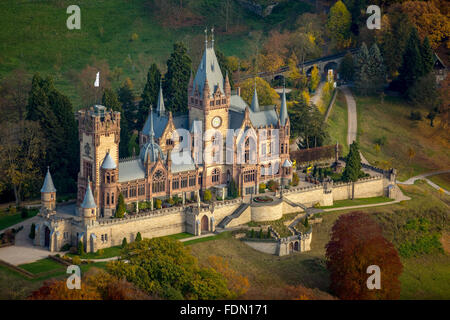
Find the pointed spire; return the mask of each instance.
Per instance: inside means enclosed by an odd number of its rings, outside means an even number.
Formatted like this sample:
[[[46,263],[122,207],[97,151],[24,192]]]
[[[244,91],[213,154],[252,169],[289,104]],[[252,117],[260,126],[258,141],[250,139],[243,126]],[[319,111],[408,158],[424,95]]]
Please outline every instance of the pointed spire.
[[[204,31],[205,33],[205,49],[207,49],[208,43],[207,26]]]
[[[90,185],[90,179],[88,178],[87,188],[86,191],[83,203],[81,204],[81,208],[87,209],[96,208],[96,206],[92,192]]]
[[[49,169],[49,166],[47,166],[47,171],[43,185],[41,189],[41,193],[45,193],[56,192]]]
[[[212,48],[214,48],[214,27],[212,27],[211,30],[212,38],[212,42],[211,40],[212,44]]]
[[[153,115],[152,106],[150,106],[150,128],[149,130],[150,142],[152,142],[153,144],[154,140],[154,131],[153,127],[154,129],[153,122]]]
[[[253,98],[251,104],[251,108],[253,112],[258,112],[260,111],[258,98],[257,94],[256,85],[256,77],[255,79],[254,91]]]
[[[159,115],[159,116],[163,116],[165,112],[164,100],[163,96],[162,85],[162,78],[160,78],[160,87],[157,104],[157,108],[156,110]]]
[[[285,84],[283,87],[282,99],[280,109],[280,122],[281,126],[285,126],[286,122],[288,118],[287,108],[286,97],[285,88]]]

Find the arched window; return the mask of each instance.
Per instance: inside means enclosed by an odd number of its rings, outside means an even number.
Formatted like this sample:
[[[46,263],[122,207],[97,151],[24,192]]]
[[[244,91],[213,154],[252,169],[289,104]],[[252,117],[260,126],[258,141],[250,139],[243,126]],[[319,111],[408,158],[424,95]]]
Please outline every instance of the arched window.
[[[220,170],[216,168],[212,172],[212,182],[215,183],[219,182],[220,174]]]
[[[152,185],[152,189],[153,193],[156,193],[165,191],[165,178],[164,174],[161,170],[157,170],[159,171],[156,171],[152,178],[153,182]]]

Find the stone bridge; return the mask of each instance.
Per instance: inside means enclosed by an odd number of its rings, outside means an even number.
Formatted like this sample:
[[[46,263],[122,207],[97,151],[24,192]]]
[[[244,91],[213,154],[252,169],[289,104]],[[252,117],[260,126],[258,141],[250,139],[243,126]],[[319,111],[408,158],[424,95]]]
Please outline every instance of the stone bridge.
[[[314,65],[317,65],[320,75],[326,76],[328,72],[331,68],[336,73],[339,66],[345,55],[349,52],[353,55],[357,53],[359,49],[357,48],[353,48],[343,52],[307,61],[302,64],[297,65],[301,69],[305,69],[308,77],[310,75]],[[289,66],[285,66],[274,72],[261,72],[256,75],[268,81],[275,79],[283,79],[289,71]],[[244,75],[246,76],[241,76],[241,80],[243,80],[254,77],[254,75]]]

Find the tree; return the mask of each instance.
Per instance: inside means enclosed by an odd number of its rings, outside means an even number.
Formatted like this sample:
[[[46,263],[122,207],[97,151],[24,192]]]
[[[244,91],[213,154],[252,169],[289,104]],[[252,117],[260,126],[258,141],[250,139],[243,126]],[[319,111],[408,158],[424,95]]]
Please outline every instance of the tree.
[[[135,241],[138,241],[136,242],[141,241],[142,241],[142,237],[140,232],[139,231],[136,235]]]
[[[29,91],[30,93],[31,82],[27,75],[25,70],[19,69],[14,70],[0,81],[0,118],[4,121],[21,121],[25,120],[26,114],[26,107]]]
[[[383,87],[386,79],[385,68],[381,54],[378,47],[375,42],[371,47],[369,53],[369,58],[367,72],[368,70],[368,76],[370,81],[369,89],[372,94],[383,90]]]
[[[44,282],[43,286],[37,290],[33,292],[29,298],[31,300],[101,300],[101,297],[95,287],[88,285],[83,282],[81,284],[81,289],[77,290],[72,290],[67,288],[66,280],[51,280]]]
[[[212,195],[210,190],[205,190],[203,196],[203,201],[208,202],[212,199]]]
[[[141,96],[142,99],[139,105],[138,115],[137,120],[137,127],[142,128],[144,124],[146,117],[147,117],[150,106],[156,107],[159,91],[161,76],[161,74],[156,64],[154,62],[150,67],[147,74],[147,80],[142,93]]]
[[[369,66],[369,53],[366,44],[363,42],[360,49],[355,57],[355,62],[354,60],[355,68],[355,72],[354,76],[355,82],[355,88],[359,93],[364,95],[368,93],[370,89]]]
[[[342,175],[342,180],[348,182],[352,181],[352,201],[354,198],[354,185],[361,175],[361,167],[362,169],[361,162],[360,153],[358,144],[355,140],[350,146],[349,152],[346,158],[346,165]]]
[[[407,43],[403,56],[403,62],[399,70],[400,74],[398,80],[399,86],[400,91],[406,94],[407,90],[414,84],[417,79],[423,75],[423,71],[424,69],[420,52],[420,46],[421,44],[418,36],[417,29],[413,28]]]
[[[417,79],[407,91],[406,95],[409,101],[416,107],[421,106],[425,106],[428,110],[432,110],[438,107],[440,103],[438,90],[437,85],[435,80],[435,76],[432,72],[428,74]]]
[[[419,35],[423,40],[426,36],[429,38],[431,47],[436,48],[440,45],[441,42],[447,38],[450,33],[450,23],[448,17],[441,13],[433,2],[415,1],[407,1],[401,4],[403,11],[409,18],[412,23],[418,30]]]
[[[164,78],[164,90],[168,104],[167,109],[173,112],[187,112],[187,106],[188,98],[187,93],[191,70],[191,60],[187,53],[187,49],[183,43],[174,43],[173,51],[167,62],[167,72]]]
[[[0,191],[7,188],[12,187],[15,198],[16,206],[19,206],[25,192],[29,192],[33,193],[34,186],[42,182],[40,164],[45,155],[46,143],[44,135],[38,122],[25,120],[15,123],[10,122],[2,123],[0,119],[0,153],[2,156],[0,158]]]
[[[78,242],[77,253],[79,256],[83,255],[85,251],[84,249],[84,245],[82,241],[81,240]]]
[[[299,184],[300,180],[298,175],[295,171],[293,174],[292,183],[293,186],[297,186]]]
[[[399,299],[401,288],[399,278],[403,268],[398,253],[393,244],[383,237],[381,228],[367,213],[359,212],[353,212],[340,216],[333,226],[330,240],[326,246],[327,269],[330,271],[331,289],[340,299]],[[368,279],[367,268],[372,265],[377,265],[381,271],[381,288],[376,290],[370,290],[366,284]]]
[[[229,61],[229,57],[225,56],[221,51],[217,50],[215,50],[216,56],[221,70],[224,76],[228,74],[229,81],[231,89],[235,88],[234,87],[233,72],[233,70]]]
[[[126,206],[124,200],[123,194],[121,193],[120,193],[118,198],[118,202],[115,215],[116,218],[123,218],[126,211]]]
[[[125,248],[127,245],[127,239],[125,236],[122,241],[122,248]]]
[[[426,36],[420,48],[420,52],[422,63],[423,71],[422,69],[422,74],[425,75],[429,74],[433,69],[434,63],[434,54],[432,49],[430,45],[429,38],[427,37]]]
[[[319,84],[320,80],[319,70],[318,69],[317,65],[314,65],[312,71],[311,70],[310,86],[310,90],[314,92],[317,88]]]
[[[238,197],[239,195],[238,188],[236,182],[235,183],[234,179],[230,179],[232,180],[229,182],[228,191],[228,196],[233,199]]]
[[[327,28],[333,41],[338,48],[344,48],[349,46],[350,40],[351,15],[343,2],[339,0],[331,7],[327,23]]]
[[[347,82],[353,80],[354,74],[354,62],[352,54],[349,51],[344,57],[339,67],[339,72],[340,78]]]
[[[31,239],[35,239],[35,227],[36,229],[35,223],[32,223],[32,224],[30,228],[29,238]]]
[[[133,90],[133,84],[130,78],[126,78],[121,86],[118,91],[118,99],[122,105],[122,108],[124,116],[127,121],[127,129],[131,131],[132,130],[141,130],[142,128],[137,127],[137,109],[134,102],[135,98]]]
[[[250,105],[253,97],[254,92],[255,82],[256,80],[256,87],[258,96],[259,106],[269,105],[273,105],[275,101],[279,96],[273,88],[262,78],[257,77],[255,78],[250,78],[244,81],[240,84],[241,90],[241,95],[244,100]]]
[[[125,114],[123,111],[122,105],[119,100],[118,96],[114,90],[106,88],[103,93],[102,100],[102,104],[106,107],[112,109],[113,111],[117,111],[121,113],[120,124],[120,139],[121,143],[119,145],[119,157],[126,157],[129,155],[127,147],[130,139],[130,131],[128,128],[128,122]]]

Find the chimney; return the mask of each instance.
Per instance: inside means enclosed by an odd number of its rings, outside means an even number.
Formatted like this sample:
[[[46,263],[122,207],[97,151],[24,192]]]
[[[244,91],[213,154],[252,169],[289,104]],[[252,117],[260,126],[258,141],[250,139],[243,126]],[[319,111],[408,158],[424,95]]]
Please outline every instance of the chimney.
[[[240,87],[236,87],[236,93],[239,97],[241,94],[241,92]]]

